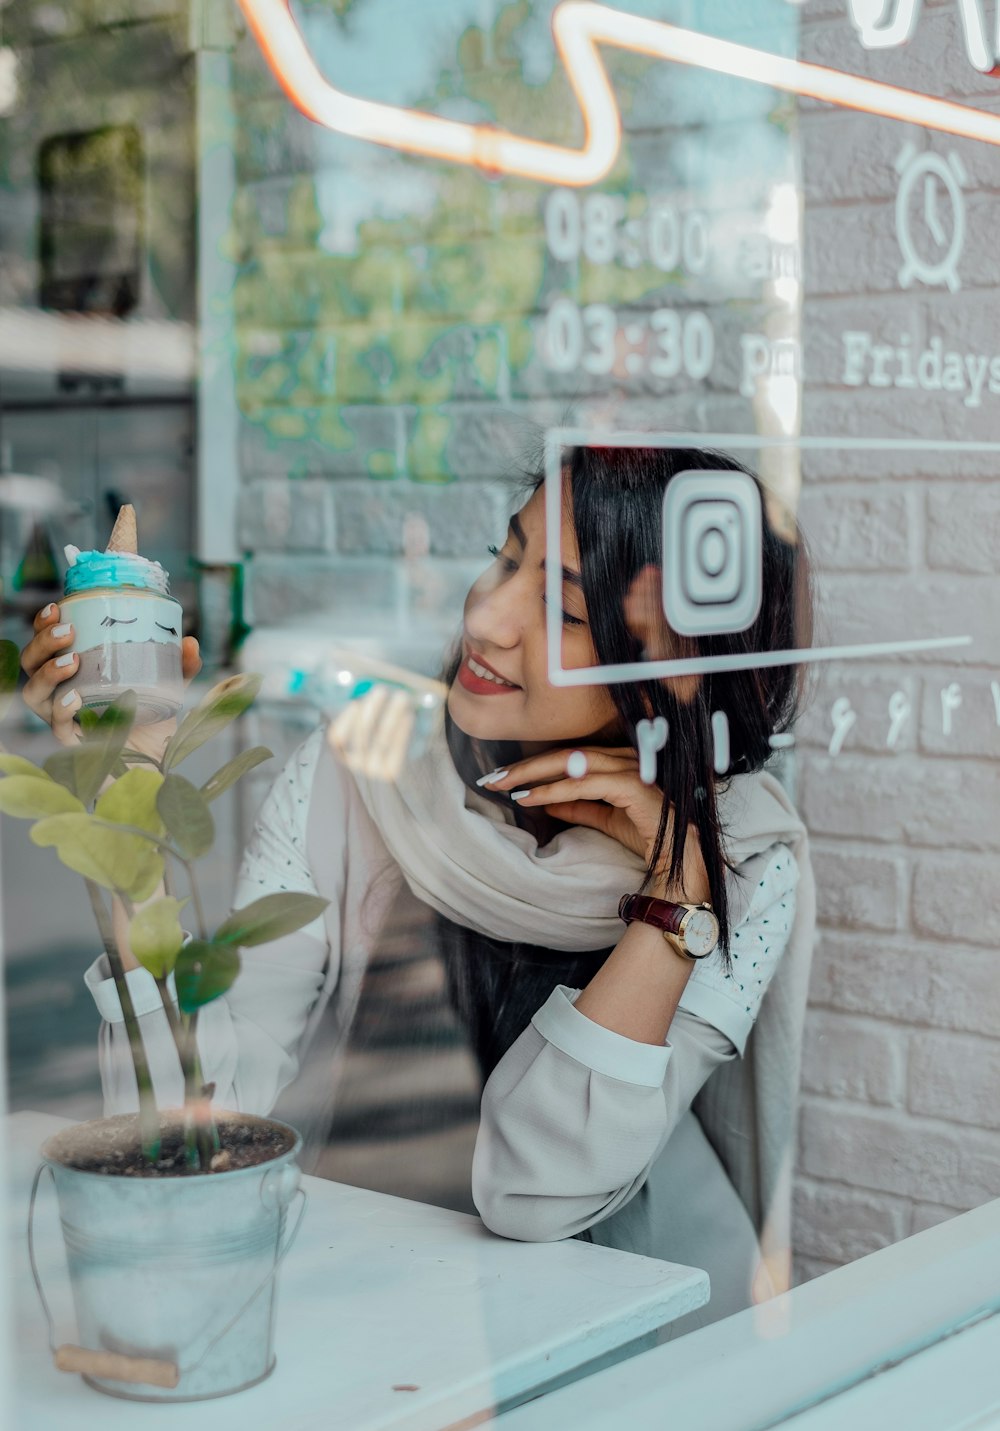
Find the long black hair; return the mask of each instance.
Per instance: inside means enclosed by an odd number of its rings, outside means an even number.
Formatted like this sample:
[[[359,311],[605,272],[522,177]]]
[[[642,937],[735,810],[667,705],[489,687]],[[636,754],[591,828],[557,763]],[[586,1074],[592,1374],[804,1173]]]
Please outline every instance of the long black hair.
[[[642,889],[662,867],[671,883],[681,876],[688,826],[696,828],[708,878],[711,904],[719,920],[722,957],[728,969],[730,924],[726,885],[727,860],[717,801],[719,781],[760,770],[772,755],[770,737],[791,728],[801,700],[800,666],[752,665],[756,653],[808,646],[812,629],[811,585],[806,550],[794,520],[777,509],[754,474],[729,455],[702,449],[577,447],[570,452],[565,465],[588,619],[599,665],[633,662],[642,656],[641,643],[626,620],[626,597],[643,568],[661,566],[661,513],[665,488],[682,470],[743,472],[757,484],[762,504],[762,603],[749,629],[694,638],[668,633],[671,656],[743,655],[749,660],[745,669],[699,675],[694,684],[656,679],[609,685],[621,732],[612,743],[637,747],[638,722],[661,715],[668,721],[668,740],[657,756],[656,783],[664,795],[659,828]],[[439,917],[453,1001],[469,1026],[484,1076],[528,1021],[546,991],[562,981],[583,987],[611,951],[590,951],[574,957],[471,935]],[[447,716],[447,737],[456,769],[471,788],[480,775],[521,758],[517,743],[475,740],[460,730]],[[712,714],[723,711],[729,724],[730,766],[722,775],[716,774]],[[562,825],[518,806],[514,817],[543,840]],[[462,652],[456,649],[443,675],[449,686],[457,674]],[[525,497],[542,485],[541,475],[527,481]]]

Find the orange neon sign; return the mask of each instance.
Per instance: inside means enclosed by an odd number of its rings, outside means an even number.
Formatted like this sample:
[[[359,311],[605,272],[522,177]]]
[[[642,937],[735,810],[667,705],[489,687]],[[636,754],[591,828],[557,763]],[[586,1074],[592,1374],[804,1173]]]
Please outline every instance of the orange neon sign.
[[[498,175],[514,175],[556,185],[579,186],[595,183],[608,173],[619,151],[622,128],[618,104],[597,47],[605,45],[761,83],[778,90],[1000,146],[1000,115],[727,41],[581,0],[562,0],[551,16],[554,42],[583,116],[586,138],[580,149],[550,144],[487,125],[471,124],[351,96],[329,83],[318,70],[292,14],[289,0],[238,0],[271,69],[289,98],[306,116],[328,129],[389,147],[470,166]]]

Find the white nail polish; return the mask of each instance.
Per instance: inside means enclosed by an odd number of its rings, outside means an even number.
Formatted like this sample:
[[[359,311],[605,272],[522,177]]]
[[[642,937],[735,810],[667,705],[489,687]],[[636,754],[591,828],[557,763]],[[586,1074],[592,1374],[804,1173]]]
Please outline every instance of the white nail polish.
[[[67,707],[74,703],[78,698],[78,692],[74,689],[67,693],[61,700],[61,704],[63,707]]]
[[[72,628],[70,623],[65,623],[52,628],[51,635],[55,638],[62,638],[69,634]]]
[[[510,798],[513,800],[521,800],[533,792],[530,790],[526,789],[517,791],[510,792]]]
[[[71,652],[67,652],[56,658],[55,663],[56,667],[62,668],[70,665],[75,658],[75,653]]]
[[[54,603],[50,603],[41,611],[40,615],[42,619],[46,619],[51,616],[54,609]]]
[[[497,781],[505,777],[509,771],[502,769],[497,769],[477,779],[476,786],[482,786]]]

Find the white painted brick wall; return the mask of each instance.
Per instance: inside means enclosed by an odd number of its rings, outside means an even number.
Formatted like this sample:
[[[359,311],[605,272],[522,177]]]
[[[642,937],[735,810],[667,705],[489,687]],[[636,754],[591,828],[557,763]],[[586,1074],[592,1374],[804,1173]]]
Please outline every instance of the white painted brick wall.
[[[807,1091],[869,1104],[901,1107],[905,1102],[907,1042],[902,1032],[877,1020],[834,1012],[811,1010],[807,1018],[801,1086]]]
[[[988,146],[806,103],[799,106],[804,184],[803,431],[833,438],[830,449],[805,456],[802,514],[818,575],[818,641],[858,641],[916,635],[970,634],[973,645],[919,658],[829,666],[812,674],[814,702],[799,725],[798,799],[814,840],[821,931],[810,990],[795,1208],[796,1276],[802,1280],[1000,1195],[1000,596],[1000,465],[995,454],[949,455],[929,451],[842,452],[837,436],[996,442],[1000,436],[1000,397],[848,385],[842,333],[870,332],[873,343],[897,345],[905,333],[915,354],[937,337],[945,351],[991,357],[1000,351],[1000,253],[995,238],[1000,207],[1000,159]],[[896,84],[998,108],[996,80],[973,71],[961,42],[956,4],[931,2],[905,48],[864,51],[840,6],[811,4],[802,10],[801,57]],[[899,282],[902,255],[896,232],[897,158],[908,141],[919,150],[958,154],[966,169],[966,240],[958,264],[960,291]],[[857,718],[835,759],[828,753],[833,702],[847,695]],[[894,750],[888,749],[889,701],[899,691],[911,705]],[[962,703],[944,728],[941,693],[957,681]]]

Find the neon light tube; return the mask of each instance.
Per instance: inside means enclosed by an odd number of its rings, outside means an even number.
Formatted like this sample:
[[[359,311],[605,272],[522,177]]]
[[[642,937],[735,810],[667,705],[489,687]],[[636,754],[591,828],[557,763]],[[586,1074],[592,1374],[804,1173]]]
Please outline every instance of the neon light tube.
[[[287,96],[306,116],[330,130],[407,152],[466,165],[497,175],[513,175],[554,185],[581,186],[596,183],[609,172],[620,150],[622,127],[618,104],[597,48],[605,45],[764,84],[780,91],[1000,146],[1000,115],[809,63],[780,56],[582,0],[563,0],[552,13],[553,40],[582,113],[586,138],[582,148],[574,149],[520,136],[492,126],[470,124],[348,95],[328,82],[319,71],[290,10],[289,0],[238,0],[268,64]]]

